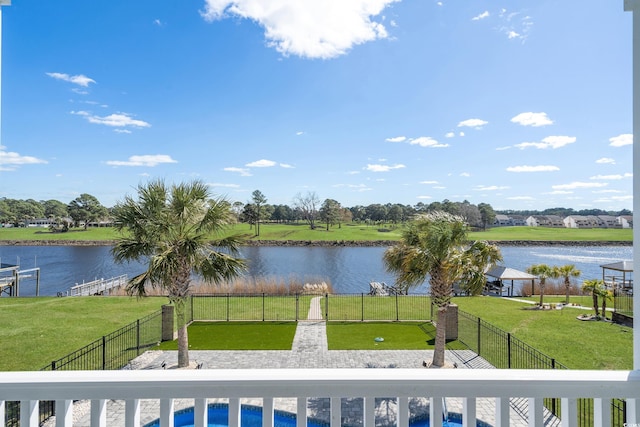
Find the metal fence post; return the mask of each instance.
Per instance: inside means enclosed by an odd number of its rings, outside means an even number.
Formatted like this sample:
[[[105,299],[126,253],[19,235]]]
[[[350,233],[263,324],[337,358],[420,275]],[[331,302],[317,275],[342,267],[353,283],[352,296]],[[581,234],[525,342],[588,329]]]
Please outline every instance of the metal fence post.
[[[299,294],[296,293],[295,296],[296,309],[295,310],[295,320],[298,321],[299,319]]]
[[[56,370],[56,362],[55,360],[51,362],[51,370],[54,371]]]
[[[328,311],[329,309],[329,296],[327,292],[325,295],[325,320],[328,321],[329,319]]]
[[[398,294],[396,291],[395,295],[396,311],[396,321],[399,321],[399,315]]]
[[[477,318],[477,353],[480,357],[481,353],[481,319],[479,318]]]
[[[194,297],[192,296],[190,296],[190,302],[191,312],[190,321],[193,322],[194,320]]]
[[[106,337],[104,336],[102,336],[102,370],[106,370]]]
[[[511,355],[511,333],[507,333],[507,342],[508,360],[508,368],[511,369],[511,364],[512,360]]]
[[[136,324],[136,346],[137,354],[140,355],[140,319],[137,319]]]
[[[226,302],[227,300],[226,309],[226,321],[229,322],[230,314],[229,315],[230,307],[230,295],[228,292],[227,295]]]
[[[263,291],[262,296],[262,320],[264,323],[265,319],[265,294]]]
[[[364,293],[361,293],[361,321],[364,321]]]

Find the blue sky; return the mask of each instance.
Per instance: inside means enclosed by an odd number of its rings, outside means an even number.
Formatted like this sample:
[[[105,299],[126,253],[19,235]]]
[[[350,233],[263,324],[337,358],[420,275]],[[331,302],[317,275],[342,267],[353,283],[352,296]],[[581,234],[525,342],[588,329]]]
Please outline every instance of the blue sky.
[[[213,193],[246,203],[257,188],[274,204],[291,204],[296,194],[316,193],[321,200],[332,198],[347,206],[376,203],[427,203],[444,200],[490,203],[496,209],[543,209],[556,206],[617,210],[632,207],[631,14],[623,12],[623,0],[513,0],[509,1],[395,0],[139,0],[85,1],[14,0],[2,9],[2,121],[0,149],[0,197],[68,202],[86,192],[110,207],[150,178],[176,182],[199,179],[211,185]]]

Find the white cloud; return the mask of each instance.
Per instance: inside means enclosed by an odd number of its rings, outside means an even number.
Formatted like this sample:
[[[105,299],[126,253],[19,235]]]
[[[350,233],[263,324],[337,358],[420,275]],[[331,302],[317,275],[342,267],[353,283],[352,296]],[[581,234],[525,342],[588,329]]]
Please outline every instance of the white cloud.
[[[304,133],[303,131],[299,131],[295,133],[297,134],[295,135],[299,136],[304,134]]]
[[[508,39],[516,39],[526,41],[533,26],[533,22],[531,17],[527,15],[523,16],[520,12],[510,12],[505,9],[502,9],[498,16],[498,17],[502,24],[498,28],[499,32],[507,36]]]
[[[633,144],[633,135],[631,134],[622,134],[615,137],[613,137],[609,139],[610,143],[609,145],[615,147],[620,147]]]
[[[557,190],[569,190],[580,189],[595,188],[599,188],[604,187],[608,185],[607,183],[585,182],[573,182],[568,184],[554,185],[553,184],[552,189]]]
[[[440,143],[436,140],[430,137],[420,137],[414,138],[409,139],[409,145],[417,145],[421,147],[440,148],[447,147],[450,145]]]
[[[63,73],[57,73],[55,72],[51,73],[47,72],[46,74],[51,77],[55,79],[64,81],[68,82],[84,87],[88,87],[90,83],[96,83],[95,80],[81,74],[79,75],[75,75],[71,76],[67,74]]]
[[[470,177],[471,175],[471,174],[467,172],[464,172],[460,173],[460,176],[463,177]]]
[[[421,181],[420,184],[424,184],[428,185],[437,184],[440,182],[434,180],[432,181]]]
[[[533,197],[529,196],[513,196],[511,197],[507,197],[508,200],[518,200],[522,201],[522,200],[526,201],[527,200],[535,200]]]
[[[495,186],[497,185],[489,186],[479,185],[474,188],[475,191],[496,191],[508,189],[511,188],[508,186]]]
[[[242,176],[252,176],[249,169],[244,168],[232,167],[226,167],[222,169],[225,170],[223,171],[238,173]]]
[[[365,169],[365,170],[373,172],[388,172],[392,170],[397,169],[405,168],[405,165],[401,164],[391,165],[369,164],[368,164]]]
[[[462,137],[466,136],[465,135],[465,133],[461,131],[460,133],[459,131],[459,136]]]
[[[94,115],[86,111],[71,111],[71,114],[81,116],[91,123],[104,125],[112,127],[130,127],[141,128],[152,127],[149,123],[141,120],[133,119],[128,113],[117,113],[102,117]]]
[[[107,161],[106,164],[114,166],[141,166],[154,167],[160,164],[171,163],[177,163],[177,161],[173,159],[168,155],[158,154],[160,155],[136,155],[132,156],[126,161]]]
[[[407,138],[404,136],[400,136],[396,137],[386,138],[385,141],[390,142],[396,143],[397,142],[404,142]]]
[[[244,166],[249,167],[255,167],[259,168],[266,167],[272,167],[276,165],[276,162],[270,160],[262,159],[260,160],[248,163]]]
[[[340,0],[326,0],[321,2],[294,0],[272,0],[268,2],[261,0],[205,0],[205,10],[200,12],[204,19],[210,22],[230,17],[237,17],[251,20],[263,27],[268,46],[274,48],[284,56],[295,55],[300,57],[329,59],[345,54],[354,46],[379,39],[387,38],[388,34],[383,24],[371,19],[381,14],[386,7],[398,0],[351,0],[347,2]]]
[[[562,195],[573,194],[573,191],[561,190],[557,190],[550,192],[544,194],[557,195]]]
[[[531,147],[539,149],[548,149],[546,148],[556,149],[575,142],[577,138],[568,136],[548,136],[543,139],[542,142],[525,142],[514,145],[518,148],[523,149]]]
[[[523,126],[530,126],[537,127],[549,125],[553,124],[553,121],[548,118],[547,114],[543,112],[538,113],[528,112],[524,112],[526,113],[521,113],[512,118],[511,122],[519,124]]]
[[[592,191],[592,193],[597,194],[614,193],[623,193],[623,191],[619,190],[609,189],[605,189],[607,190],[600,190]]]
[[[501,147],[498,147],[494,150],[498,151],[502,151],[507,150],[513,148],[510,146],[505,146]]]
[[[484,125],[488,124],[488,122],[481,119],[477,119],[475,118],[473,119],[469,119],[462,121],[458,123],[458,127],[470,127],[478,129],[482,128]]]
[[[559,167],[551,165],[538,165],[534,166],[526,165],[519,166],[511,166],[506,168],[506,171],[511,172],[518,172],[516,173],[525,172],[545,172],[556,171],[560,170]]]
[[[32,156],[28,156],[20,155],[19,153],[6,151],[6,146],[0,146],[0,171],[11,171],[16,170],[19,166],[23,165],[34,164],[45,164],[49,163],[45,160],[37,158]]]
[[[241,186],[237,184],[213,183],[208,183],[207,185],[211,187],[231,188],[238,188]]]
[[[445,134],[446,139],[447,138],[451,138],[455,137],[455,132],[449,132]]]
[[[289,164],[283,163],[279,163],[279,166],[283,168],[289,169],[290,168],[295,168],[294,166]]]
[[[595,180],[620,180],[625,178],[629,178],[633,177],[633,173],[623,173],[625,174],[604,175],[598,175],[590,177],[590,179]]]
[[[421,196],[417,196],[418,199],[432,199],[432,196],[422,195]]]
[[[156,25],[160,27],[164,26],[164,24],[160,19],[156,19],[152,22]]]
[[[601,164],[610,164],[614,165],[616,163],[614,159],[605,157],[597,160],[596,159],[596,163]]]
[[[486,18],[490,16],[490,13],[487,11],[485,11],[480,14],[472,18],[473,21],[478,21]]]
[[[130,130],[124,129],[114,129],[114,132],[118,133],[131,134],[132,132]]]

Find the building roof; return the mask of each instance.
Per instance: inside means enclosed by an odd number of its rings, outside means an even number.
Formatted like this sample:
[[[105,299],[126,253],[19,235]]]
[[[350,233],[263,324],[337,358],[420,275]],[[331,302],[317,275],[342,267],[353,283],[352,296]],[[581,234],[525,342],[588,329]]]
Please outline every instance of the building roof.
[[[501,280],[532,280],[537,278],[537,276],[511,268],[503,266],[494,266],[485,273],[486,276],[492,277]]]
[[[627,272],[633,272],[633,261],[621,261],[617,262],[603,265],[600,265],[601,268],[606,269]]]

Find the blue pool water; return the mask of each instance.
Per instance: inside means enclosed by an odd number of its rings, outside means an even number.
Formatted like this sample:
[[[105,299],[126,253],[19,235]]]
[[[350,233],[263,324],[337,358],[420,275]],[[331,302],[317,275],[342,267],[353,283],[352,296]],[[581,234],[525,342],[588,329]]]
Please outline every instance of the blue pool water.
[[[228,409],[226,404],[210,404],[208,407],[208,427],[228,427]],[[260,407],[243,405],[241,411],[241,427],[262,427],[262,411]],[[194,427],[194,417],[193,408],[189,408],[175,412],[175,427]],[[275,411],[274,418],[274,423],[275,427],[296,427],[296,419],[295,415],[287,412],[279,411]],[[462,427],[461,414],[450,413],[447,421],[442,423],[444,427]],[[426,418],[410,420],[410,427],[429,427],[429,419]],[[317,420],[309,419],[306,427],[328,427],[328,424]],[[159,419],[144,426],[145,427],[159,427]],[[477,427],[491,427],[487,424],[478,420]]]

